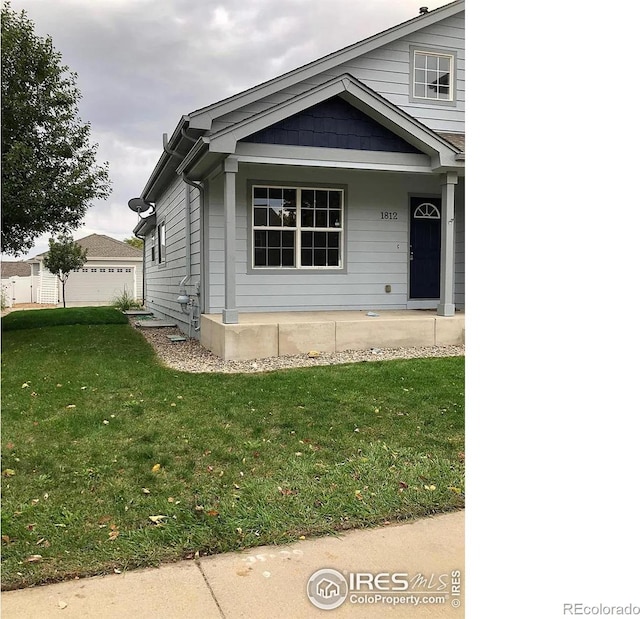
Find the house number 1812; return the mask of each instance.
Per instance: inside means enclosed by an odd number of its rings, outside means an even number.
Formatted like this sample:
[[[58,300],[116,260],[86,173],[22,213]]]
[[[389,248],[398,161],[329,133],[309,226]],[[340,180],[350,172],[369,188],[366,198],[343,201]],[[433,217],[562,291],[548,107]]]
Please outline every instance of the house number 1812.
[[[386,220],[397,220],[398,218],[398,213],[396,212],[382,211],[381,214],[381,219]]]

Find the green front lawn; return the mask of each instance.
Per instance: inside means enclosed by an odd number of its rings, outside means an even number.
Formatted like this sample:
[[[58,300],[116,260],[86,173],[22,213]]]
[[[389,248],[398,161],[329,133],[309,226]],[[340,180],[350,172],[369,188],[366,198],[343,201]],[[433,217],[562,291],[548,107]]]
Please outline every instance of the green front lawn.
[[[374,362],[244,375],[187,374],[162,367],[141,334],[122,322],[120,312],[103,308],[82,308],[83,319],[66,319],[77,309],[16,312],[2,320],[2,584],[7,588],[138,567],[200,554],[216,553],[266,544],[291,542],[301,537],[408,519],[462,507],[464,492],[464,359],[460,357]]]

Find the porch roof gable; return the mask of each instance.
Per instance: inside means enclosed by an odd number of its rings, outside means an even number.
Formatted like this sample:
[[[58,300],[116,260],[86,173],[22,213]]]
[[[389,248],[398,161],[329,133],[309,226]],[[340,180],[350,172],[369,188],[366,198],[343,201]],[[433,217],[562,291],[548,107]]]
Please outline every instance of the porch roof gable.
[[[432,158],[434,168],[445,166],[461,167],[457,158],[461,152],[455,145],[427,127],[349,74],[343,74],[295,97],[256,114],[231,126],[201,137],[177,168],[176,173],[188,172],[207,152],[225,155],[234,154],[240,141],[281,121],[333,97],[338,96],[408,143]]]

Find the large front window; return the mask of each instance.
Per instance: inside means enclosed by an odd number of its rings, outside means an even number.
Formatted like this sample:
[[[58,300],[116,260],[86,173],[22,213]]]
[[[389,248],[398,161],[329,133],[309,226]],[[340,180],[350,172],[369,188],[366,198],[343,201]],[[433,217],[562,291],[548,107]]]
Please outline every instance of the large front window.
[[[254,186],[252,190],[253,242],[253,267],[258,268],[342,268],[344,192],[337,189]]]

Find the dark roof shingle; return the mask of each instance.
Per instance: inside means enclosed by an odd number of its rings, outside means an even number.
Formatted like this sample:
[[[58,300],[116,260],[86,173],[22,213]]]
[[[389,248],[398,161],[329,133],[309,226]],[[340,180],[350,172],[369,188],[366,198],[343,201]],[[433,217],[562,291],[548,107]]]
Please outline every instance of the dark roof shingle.
[[[465,134],[460,134],[444,132],[437,132],[439,136],[443,138],[453,145],[456,148],[462,152],[465,152]]]

